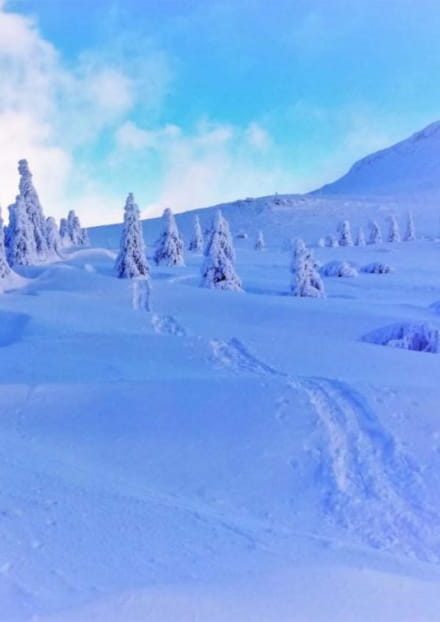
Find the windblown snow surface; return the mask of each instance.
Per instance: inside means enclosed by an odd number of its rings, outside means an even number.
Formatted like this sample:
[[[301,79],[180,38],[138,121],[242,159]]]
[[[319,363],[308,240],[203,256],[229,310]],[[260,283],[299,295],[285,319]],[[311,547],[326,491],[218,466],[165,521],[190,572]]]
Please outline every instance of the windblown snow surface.
[[[361,248],[314,248],[320,263],[345,260],[359,267],[378,260],[395,268],[387,275],[360,274],[352,279],[325,278],[326,299],[299,299],[288,295],[290,254],[281,250],[286,237],[300,234],[308,244],[335,230],[340,218],[349,214],[353,225],[363,224],[377,205],[289,197],[246,202],[224,208],[234,234],[246,230],[250,238],[238,241],[236,269],[243,281],[244,293],[222,292],[199,288],[201,256],[186,253],[186,268],[153,268],[152,313],[131,309],[129,283],[114,278],[113,265],[120,227],[107,227],[91,231],[92,248],[68,253],[64,261],[27,270],[22,287],[0,297],[0,474],[0,620],[7,622],[150,622],[433,621],[440,618],[440,355],[374,345],[361,340],[365,334],[396,323],[413,322],[440,328],[440,317],[430,305],[440,300],[440,244],[433,239]],[[419,236],[432,234],[436,216],[427,213],[416,220]],[[158,222],[143,223],[150,253],[158,232]],[[264,230],[268,250],[252,250],[257,229]],[[188,241],[191,214],[177,217]],[[212,210],[200,211],[203,228],[209,226]]]

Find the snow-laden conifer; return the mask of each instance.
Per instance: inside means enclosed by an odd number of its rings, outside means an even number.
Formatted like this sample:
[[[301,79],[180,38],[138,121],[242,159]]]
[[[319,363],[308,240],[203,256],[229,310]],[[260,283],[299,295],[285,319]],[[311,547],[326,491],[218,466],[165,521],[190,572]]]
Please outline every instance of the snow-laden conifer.
[[[381,230],[377,222],[375,221],[370,221],[369,225],[369,229],[368,244],[372,245],[373,244],[381,243],[382,241],[382,235]]]
[[[226,257],[233,263],[235,260],[235,252],[232,238],[228,222],[223,216],[221,210],[217,210],[216,214],[215,214],[211,231],[205,250],[205,256],[208,256],[210,252],[210,247],[214,239],[219,243]],[[216,234],[215,238],[213,235],[214,231]]]
[[[189,250],[195,252],[203,252],[204,243],[204,239],[202,229],[200,223],[199,217],[196,215],[193,222],[193,235],[190,241],[189,246]]]
[[[413,241],[416,239],[415,226],[413,216],[411,212],[408,212],[407,217],[407,223],[405,235],[404,240],[407,241]]]
[[[365,246],[366,243],[365,238],[364,232],[362,228],[360,227],[359,226],[357,233],[357,235],[355,245],[360,247]]]
[[[320,249],[321,248],[326,246],[326,242],[324,237],[321,237],[318,240],[317,245]]]
[[[131,192],[126,199],[124,211],[124,221],[122,229],[120,244],[120,250],[115,263],[115,270],[118,278],[149,277],[149,268],[146,256],[142,228],[139,217],[139,209],[135,202],[133,194]]]
[[[201,285],[204,287],[235,291],[241,291],[242,288],[240,279],[234,269],[233,260],[234,254],[228,226],[220,211],[218,211],[215,216],[211,233],[205,252],[205,260],[202,266],[202,280]]]
[[[401,238],[399,228],[396,217],[392,214],[389,219],[389,223],[388,242],[394,243],[402,241],[401,240]]]
[[[47,252],[46,229],[46,224],[45,219],[38,195],[33,185],[32,177],[27,160],[23,159],[18,162],[18,170],[20,175],[19,188],[20,195],[23,199],[32,229],[34,241],[35,252],[38,259],[44,259]]]
[[[348,220],[343,220],[340,224],[338,228],[338,240],[339,246],[352,246],[353,244],[351,232],[350,224]]]
[[[1,209],[0,207],[0,281],[4,279],[11,273],[11,269],[6,256],[5,242],[4,227]],[[0,284],[0,291],[2,291],[1,282]]]
[[[9,225],[7,229],[7,258],[11,266],[22,265],[31,265],[35,260],[35,240],[34,231],[23,197],[18,195],[15,203],[9,206]]]
[[[84,246],[85,244],[84,230],[82,229],[80,221],[74,210],[70,210],[68,214],[67,221],[67,234],[71,245],[76,246]]]
[[[48,248],[48,253],[57,256],[61,256],[62,243],[58,227],[54,218],[49,216],[46,220],[46,237]]]
[[[291,290],[294,296],[305,297],[325,297],[324,285],[321,278],[316,268],[316,265],[312,254],[301,239],[296,239],[292,258],[291,269],[292,275]]]
[[[170,208],[165,208],[163,215],[163,231],[157,243],[154,256],[154,260],[157,265],[162,264],[168,266],[184,266],[184,245],[181,237],[173,214]]]
[[[62,245],[62,246],[66,247],[71,246],[71,242],[69,232],[68,222],[66,218],[61,218],[60,221],[60,225],[59,232]]]
[[[254,247],[255,249],[260,251],[265,249],[265,242],[263,233],[260,229],[258,232]]]

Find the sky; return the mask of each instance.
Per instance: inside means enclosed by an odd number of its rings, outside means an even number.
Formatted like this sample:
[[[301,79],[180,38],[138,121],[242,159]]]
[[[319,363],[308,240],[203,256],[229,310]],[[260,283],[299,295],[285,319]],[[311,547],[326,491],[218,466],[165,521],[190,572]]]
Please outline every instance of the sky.
[[[342,175],[359,158],[407,136],[440,118],[440,12],[437,0],[246,0],[0,0],[0,203],[5,207],[14,200],[18,187],[17,160],[27,157],[45,212],[59,217],[74,207],[85,226],[120,221],[127,192],[134,192],[143,217],[157,216],[168,206],[177,212],[249,196],[310,191]]]

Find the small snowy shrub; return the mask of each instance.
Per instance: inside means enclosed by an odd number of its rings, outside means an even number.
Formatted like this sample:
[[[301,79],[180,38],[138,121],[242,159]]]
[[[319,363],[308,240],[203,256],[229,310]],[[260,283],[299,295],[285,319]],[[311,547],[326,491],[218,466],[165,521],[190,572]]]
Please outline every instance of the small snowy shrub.
[[[345,261],[339,261],[335,260],[328,263],[323,266],[320,271],[323,276],[330,277],[354,277],[358,275],[358,271],[354,266],[349,263]]]
[[[236,236],[237,239],[246,239],[248,238],[248,234],[245,232],[239,232]]]
[[[318,240],[317,245],[319,248],[325,247],[325,239],[322,237],[321,236]]]
[[[370,343],[421,352],[438,353],[440,350],[440,334],[439,330],[423,323],[397,323],[376,330],[369,333],[362,338],[363,341]]]
[[[365,273],[374,274],[385,274],[389,273],[393,270],[389,265],[378,262],[373,262],[367,265],[366,265],[361,268],[361,272]]]
[[[325,239],[325,245],[328,247],[338,247],[339,245],[337,238],[333,235],[327,235]]]

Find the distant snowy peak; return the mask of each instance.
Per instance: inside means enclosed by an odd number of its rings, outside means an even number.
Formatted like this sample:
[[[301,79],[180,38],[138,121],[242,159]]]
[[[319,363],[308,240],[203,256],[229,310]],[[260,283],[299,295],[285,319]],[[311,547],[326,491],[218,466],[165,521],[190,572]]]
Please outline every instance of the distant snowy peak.
[[[440,195],[440,120],[406,139],[392,146],[365,157],[354,164],[347,174],[336,181],[324,186],[311,194],[328,195],[364,196],[369,195],[400,195],[405,193],[426,195],[427,194]]]

